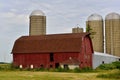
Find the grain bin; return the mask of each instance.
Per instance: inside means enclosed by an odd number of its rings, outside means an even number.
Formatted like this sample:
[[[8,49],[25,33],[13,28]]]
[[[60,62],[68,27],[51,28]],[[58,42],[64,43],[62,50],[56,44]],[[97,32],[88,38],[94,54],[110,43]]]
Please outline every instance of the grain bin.
[[[86,30],[89,26],[89,31],[91,34],[91,35],[93,46],[94,51],[100,52],[104,52],[104,42],[103,29],[103,20],[102,16],[101,16],[97,14],[93,14],[89,16],[86,22]]]
[[[72,28],[72,33],[83,33],[83,28],[75,27],[76,28]]]
[[[31,13],[30,18],[30,24],[29,35],[45,35],[46,33],[46,17],[44,13],[40,10],[35,10]]]
[[[106,44],[106,52],[113,55],[118,56],[120,56],[120,15],[117,13],[113,13],[115,12],[111,13],[110,12],[107,16],[106,14],[105,21],[105,30]]]

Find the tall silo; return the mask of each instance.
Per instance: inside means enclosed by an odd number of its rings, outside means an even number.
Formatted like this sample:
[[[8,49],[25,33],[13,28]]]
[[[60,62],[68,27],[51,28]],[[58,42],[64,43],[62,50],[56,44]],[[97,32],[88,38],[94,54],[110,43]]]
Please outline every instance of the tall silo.
[[[120,15],[117,13],[108,13],[110,14],[106,15],[105,20],[105,35],[106,39],[105,37],[106,41],[106,52],[113,55],[118,56],[120,56]]]
[[[46,17],[44,13],[40,10],[36,10],[32,12],[30,16],[30,24],[29,35],[45,35],[46,33]]]
[[[76,28],[72,28],[72,33],[83,33],[83,28],[75,27]]]
[[[90,28],[89,29],[90,34],[91,32],[91,40],[92,38],[93,47],[94,51],[100,52],[104,52],[104,38],[103,34],[104,36],[103,31],[103,20],[102,16],[101,16],[97,14],[93,14],[89,16],[86,22],[86,29]]]

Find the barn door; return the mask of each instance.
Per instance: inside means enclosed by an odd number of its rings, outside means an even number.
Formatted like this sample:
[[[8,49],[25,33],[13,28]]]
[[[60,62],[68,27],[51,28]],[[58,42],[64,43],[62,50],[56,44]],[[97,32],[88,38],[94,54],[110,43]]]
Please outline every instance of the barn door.
[[[55,68],[59,68],[60,64],[59,63],[55,63]]]

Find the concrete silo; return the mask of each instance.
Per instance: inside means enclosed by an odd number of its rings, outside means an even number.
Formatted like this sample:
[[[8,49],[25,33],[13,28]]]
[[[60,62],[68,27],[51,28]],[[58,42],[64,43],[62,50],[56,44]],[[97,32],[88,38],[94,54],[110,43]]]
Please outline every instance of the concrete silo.
[[[76,28],[72,28],[72,33],[83,33],[83,28],[75,27]]]
[[[45,35],[46,33],[46,17],[44,13],[40,10],[36,10],[32,12],[30,16],[30,24],[29,35]]]
[[[103,20],[102,16],[101,16],[97,14],[93,14],[89,16],[86,22],[86,29],[90,28],[89,29],[90,34],[91,32],[91,37],[93,45],[94,52],[95,51],[100,52],[104,52],[104,42],[103,29]]]
[[[116,13],[108,13],[110,14],[106,15],[105,20],[105,35],[106,39],[105,37],[106,41],[106,52],[113,55],[118,56],[120,56],[120,15]]]

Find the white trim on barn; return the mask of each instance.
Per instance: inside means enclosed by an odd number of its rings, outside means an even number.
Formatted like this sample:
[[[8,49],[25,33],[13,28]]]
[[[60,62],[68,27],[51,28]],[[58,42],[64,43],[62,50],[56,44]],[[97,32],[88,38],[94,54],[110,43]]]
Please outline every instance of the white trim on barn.
[[[100,64],[109,63],[116,61],[119,61],[120,59],[120,57],[114,56],[109,54],[97,52],[94,52],[93,57],[93,69],[94,69],[100,65]]]

